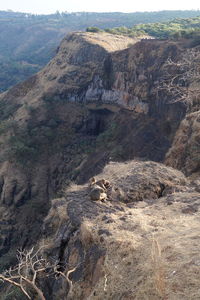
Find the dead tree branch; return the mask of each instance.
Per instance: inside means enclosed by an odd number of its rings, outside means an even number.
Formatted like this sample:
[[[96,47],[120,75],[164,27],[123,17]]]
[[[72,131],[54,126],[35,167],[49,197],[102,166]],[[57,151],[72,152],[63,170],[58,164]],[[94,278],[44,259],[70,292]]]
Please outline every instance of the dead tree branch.
[[[60,276],[64,278],[67,282],[69,286],[69,290],[68,294],[70,294],[72,289],[72,281],[69,277],[71,273],[75,271],[80,264],[76,265],[73,269],[68,269],[68,271],[61,271],[60,266],[58,261],[51,263],[45,259],[42,253],[44,246],[35,251],[33,247],[29,250],[24,250],[22,251],[18,250],[17,254],[17,258],[18,262],[16,266],[12,267],[0,274],[0,282],[6,282],[19,288],[26,297],[31,300],[32,299],[31,294],[34,291],[38,295],[41,300],[46,300],[42,290],[39,285],[39,280],[46,277],[53,276],[56,280]]]
[[[0,275],[0,281],[7,282],[11,284],[20,288],[22,292],[26,295],[28,299],[32,299],[29,290],[32,289],[37,293],[41,300],[46,300],[42,291],[38,286],[36,280],[37,279],[48,270],[49,264],[42,256],[40,253],[42,249],[38,249],[34,254],[34,247],[29,250],[22,251],[18,250],[17,256],[18,264],[14,267],[10,268]]]
[[[199,85],[200,75],[200,51],[197,49],[189,49],[183,52],[178,61],[173,61],[171,58],[167,59],[162,68],[164,74],[161,78],[157,83],[154,90],[158,93],[163,91],[169,98],[171,103],[180,102],[178,101],[186,102],[192,104],[194,98],[200,96],[200,89]]]

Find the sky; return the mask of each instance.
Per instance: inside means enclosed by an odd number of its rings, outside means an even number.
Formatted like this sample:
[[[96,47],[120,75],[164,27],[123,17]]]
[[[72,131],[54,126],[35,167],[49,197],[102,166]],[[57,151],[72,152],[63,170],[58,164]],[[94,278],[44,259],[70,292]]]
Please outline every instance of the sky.
[[[34,0],[0,0],[0,10],[10,10],[30,13],[39,14],[46,14],[53,13],[57,11],[78,12],[82,11],[95,12],[104,12],[119,11],[124,12],[147,11],[170,10],[183,10],[200,9],[200,0],[192,0],[188,1],[184,0],[169,0],[165,1],[159,0],[142,0],[138,1],[130,0],[73,0]]]

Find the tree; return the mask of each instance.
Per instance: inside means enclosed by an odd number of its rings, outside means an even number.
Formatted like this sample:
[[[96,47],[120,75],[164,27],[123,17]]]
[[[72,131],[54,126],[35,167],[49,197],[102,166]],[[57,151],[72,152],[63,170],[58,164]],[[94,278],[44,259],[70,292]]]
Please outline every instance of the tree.
[[[87,27],[86,30],[86,32],[94,32],[92,33],[102,32],[102,30],[100,28],[96,27]]]
[[[66,280],[69,286],[68,295],[72,289],[72,282],[69,278],[70,274],[75,271],[78,266],[66,272],[61,271],[60,267],[58,262],[50,263],[43,257],[42,252],[43,247],[34,252],[34,248],[29,249],[31,250],[18,251],[17,258],[18,262],[16,266],[12,267],[0,274],[0,281],[8,283],[19,288],[28,299],[33,299],[30,294],[36,293],[41,300],[46,300],[43,292],[39,284],[40,280],[48,277],[53,276],[55,280],[61,276]]]
[[[160,80],[155,88],[157,93],[163,91],[173,100],[169,101],[172,103],[180,101],[190,104],[197,100],[196,99],[200,97],[199,76],[200,53],[198,49],[192,48],[193,49],[188,49],[183,52],[180,56],[179,60],[175,61],[170,58],[167,59],[163,66],[165,74]]]

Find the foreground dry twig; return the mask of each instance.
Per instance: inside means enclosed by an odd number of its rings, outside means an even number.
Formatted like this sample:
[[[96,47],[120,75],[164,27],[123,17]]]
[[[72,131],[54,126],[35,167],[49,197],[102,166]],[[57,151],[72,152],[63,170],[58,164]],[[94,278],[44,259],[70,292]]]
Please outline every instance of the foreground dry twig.
[[[57,278],[61,276],[66,279],[66,280],[69,285],[69,294],[72,289],[72,282],[69,278],[70,274],[74,272],[77,269],[78,265],[72,269],[68,270],[66,274],[58,269],[60,268],[58,261],[52,264],[45,259],[42,254],[42,247],[35,251],[34,252],[34,247],[29,250],[24,250],[22,251],[18,250],[17,257],[18,262],[15,267],[11,267],[7,270],[0,274],[0,281],[6,282],[19,288],[25,296],[29,299],[33,299],[31,296],[31,289],[38,295],[41,300],[46,300],[42,290],[39,285],[39,280],[46,277],[53,276]]]

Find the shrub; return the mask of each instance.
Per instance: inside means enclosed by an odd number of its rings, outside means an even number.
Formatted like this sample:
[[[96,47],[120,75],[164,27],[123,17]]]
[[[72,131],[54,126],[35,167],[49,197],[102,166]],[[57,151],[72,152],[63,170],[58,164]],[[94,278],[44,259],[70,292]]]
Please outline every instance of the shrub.
[[[86,32],[94,32],[94,33],[98,32],[102,32],[102,30],[100,28],[96,27],[87,27],[86,30]]]

